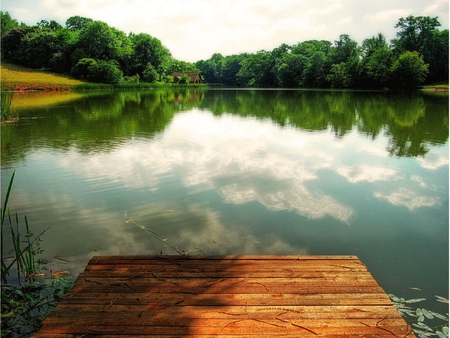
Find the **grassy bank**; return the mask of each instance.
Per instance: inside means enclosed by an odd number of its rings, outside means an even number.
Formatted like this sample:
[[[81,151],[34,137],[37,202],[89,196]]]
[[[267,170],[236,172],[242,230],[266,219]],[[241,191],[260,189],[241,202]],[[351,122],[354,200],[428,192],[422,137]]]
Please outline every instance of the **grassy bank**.
[[[447,83],[441,83],[437,84],[432,84],[421,86],[420,89],[422,91],[449,91],[449,84]]]
[[[28,91],[32,90],[47,91],[67,90],[71,89],[75,86],[83,84],[84,82],[64,75],[41,70],[36,70],[8,63],[2,61],[1,66],[1,75],[2,83],[4,83],[10,88],[20,91]]]
[[[196,87],[196,88],[201,87],[208,87],[208,84],[185,84],[163,83],[122,83],[114,85],[112,84],[90,83],[84,83],[73,87],[73,90],[83,91],[84,90],[117,90],[140,89],[167,88],[183,88],[187,87],[191,88]]]
[[[132,89],[144,89],[170,87],[206,87],[206,84],[193,84],[185,85],[161,83],[122,83],[117,85],[86,82],[67,76],[42,70],[36,70],[5,62],[1,62],[1,79],[7,88],[18,91],[41,91],[86,90],[109,90]]]

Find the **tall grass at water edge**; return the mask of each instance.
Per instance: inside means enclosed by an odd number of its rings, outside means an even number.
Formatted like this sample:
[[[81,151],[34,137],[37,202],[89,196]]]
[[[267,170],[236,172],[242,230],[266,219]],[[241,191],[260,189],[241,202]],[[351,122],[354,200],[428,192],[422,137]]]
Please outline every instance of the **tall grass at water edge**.
[[[66,292],[70,289],[72,282],[64,273],[53,273],[50,268],[50,275],[41,272],[46,270],[42,260],[37,259],[38,255],[42,253],[40,246],[41,238],[48,228],[35,237],[30,229],[27,217],[24,216],[24,226],[20,223],[17,211],[12,217],[8,204],[15,175],[14,171],[9,183],[0,213],[1,217],[1,331],[1,337],[26,337],[40,328],[44,319]],[[13,248],[11,252],[5,252],[5,245],[7,241]],[[9,235],[5,233],[9,228]]]
[[[8,121],[15,120],[17,117],[17,113],[13,110],[12,106],[14,93],[11,87],[7,85],[6,81],[2,79],[1,84],[0,102],[1,108],[1,118],[2,122],[4,121]]]

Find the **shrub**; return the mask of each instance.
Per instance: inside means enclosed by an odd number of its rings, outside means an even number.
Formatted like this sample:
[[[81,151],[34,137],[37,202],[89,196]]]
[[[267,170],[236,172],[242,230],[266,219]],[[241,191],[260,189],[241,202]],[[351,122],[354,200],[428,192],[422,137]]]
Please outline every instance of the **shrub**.
[[[122,81],[123,75],[116,62],[112,61],[102,61],[104,60],[97,61],[91,58],[81,58],[78,62],[72,69],[72,74],[76,77],[83,79],[86,79],[93,82],[111,84],[117,84]]]
[[[179,82],[177,83],[182,84],[189,84],[189,77],[184,73],[183,73],[180,78]]]
[[[90,72],[90,68],[91,66],[96,64],[97,63],[94,59],[90,58],[81,58],[77,63],[72,69],[71,73],[74,76],[81,79],[87,79],[89,76]]]
[[[140,78],[139,74],[137,74],[133,76],[124,76],[122,82],[125,83],[138,83],[140,82]]]
[[[101,60],[94,64],[89,67],[89,75],[88,80],[94,82],[110,84],[117,84],[122,81],[123,73],[114,62],[111,61],[109,62]]]
[[[143,72],[143,81],[149,83],[154,82],[157,80],[158,76],[158,74],[156,70],[151,63],[148,63],[144,71]]]
[[[428,69],[429,65],[424,63],[423,57],[419,55],[417,51],[411,52],[407,51],[399,56],[392,66],[392,82],[395,87],[400,89],[411,90],[415,89],[419,85],[424,82],[429,72]]]

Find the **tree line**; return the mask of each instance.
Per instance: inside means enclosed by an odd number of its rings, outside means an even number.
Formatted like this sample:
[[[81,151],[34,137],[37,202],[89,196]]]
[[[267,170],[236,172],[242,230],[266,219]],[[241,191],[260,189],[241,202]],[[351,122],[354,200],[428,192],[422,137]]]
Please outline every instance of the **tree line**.
[[[209,59],[196,62],[196,66],[201,70],[206,82],[234,86],[269,87],[346,88],[356,88],[379,89],[383,88],[412,89],[423,83],[449,82],[449,37],[448,30],[438,30],[440,23],[437,17],[409,16],[400,19],[395,27],[399,29],[394,40],[388,42],[382,33],[364,40],[361,46],[347,34],[340,35],[338,40],[333,43],[325,40],[310,40],[291,45],[283,44],[271,51],[263,50],[253,54],[244,54],[225,56],[216,53]]]
[[[32,27],[13,19],[8,12],[1,12],[1,30],[2,58],[14,63],[33,68],[42,68],[61,73],[68,73],[78,78],[101,83],[137,82],[174,81],[171,75],[175,72],[182,72],[199,71],[194,64],[173,58],[169,50],[162,44],[160,40],[145,33],[131,33],[127,34],[103,22],[79,16],[74,16],[67,19],[64,26],[53,20],[42,20]]]
[[[175,72],[201,72],[206,83],[230,86],[253,87],[357,88],[372,89],[392,88],[397,89],[413,89],[423,83],[449,82],[449,40],[448,29],[439,31],[440,23],[437,17],[423,16],[400,18],[395,27],[399,29],[394,39],[388,42],[382,33],[364,40],[361,46],[347,34],[343,34],[334,42],[323,40],[310,40],[291,45],[283,44],[271,51],[262,50],[256,53],[245,53],[226,56],[216,53],[209,59],[190,63],[172,58],[169,50],[156,38],[144,33],[125,33],[102,22],[78,16],[67,18],[64,27],[55,21],[42,20],[32,27],[11,18],[8,12],[1,12],[1,27],[2,57],[11,62],[34,68],[43,68],[62,73],[69,73],[79,78],[102,83],[173,81],[171,75]],[[186,75],[182,80],[188,82]]]

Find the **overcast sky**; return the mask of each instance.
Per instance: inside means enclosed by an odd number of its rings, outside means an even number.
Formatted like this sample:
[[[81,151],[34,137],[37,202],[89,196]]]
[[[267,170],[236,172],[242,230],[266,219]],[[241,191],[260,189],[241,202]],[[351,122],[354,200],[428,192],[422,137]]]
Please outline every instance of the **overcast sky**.
[[[171,52],[176,59],[192,62],[209,59],[214,53],[220,53],[225,56],[245,52],[254,53],[263,49],[269,51],[283,43],[292,44],[313,39],[333,41],[338,39],[340,34],[349,34],[351,38],[361,43],[363,39],[371,37],[381,32],[390,41],[398,30],[394,28],[399,18],[410,15],[438,17],[442,25],[440,29],[448,29],[449,4],[447,0],[269,0],[2,0],[1,9],[8,12],[14,19],[32,26],[42,19],[56,21],[63,25],[69,17],[77,15],[102,21],[127,33],[147,33],[159,39]]]

